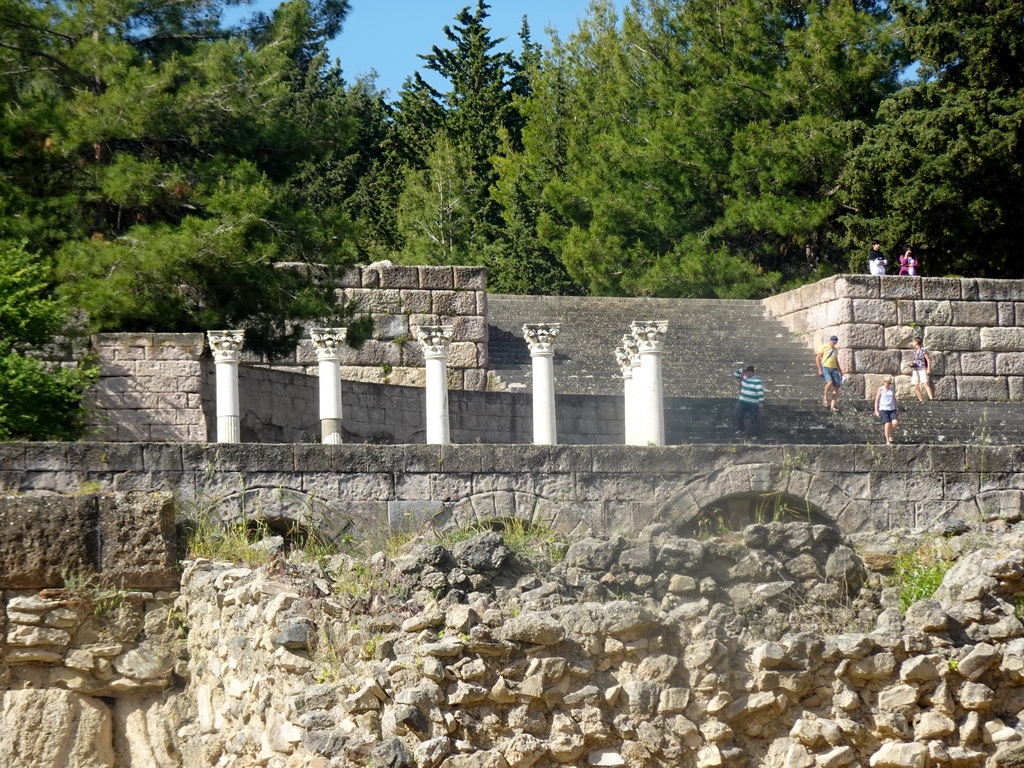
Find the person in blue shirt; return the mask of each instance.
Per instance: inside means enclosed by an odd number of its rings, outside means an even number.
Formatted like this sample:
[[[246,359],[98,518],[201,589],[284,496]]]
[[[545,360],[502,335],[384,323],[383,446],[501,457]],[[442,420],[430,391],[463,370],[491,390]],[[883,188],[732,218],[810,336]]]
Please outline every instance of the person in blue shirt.
[[[755,375],[755,368],[752,364],[742,368],[738,369],[732,374],[739,380],[740,390],[735,412],[736,432],[741,435],[747,432],[746,423],[749,418],[750,424],[749,434],[753,438],[757,438],[760,432],[759,413],[763,406],[765,397],[763,381]]]

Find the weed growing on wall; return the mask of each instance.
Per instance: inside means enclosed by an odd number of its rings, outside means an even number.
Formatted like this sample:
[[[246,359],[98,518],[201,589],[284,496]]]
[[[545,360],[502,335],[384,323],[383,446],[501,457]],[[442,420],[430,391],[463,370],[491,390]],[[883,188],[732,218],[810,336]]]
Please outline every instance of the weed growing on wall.
[[[65,589],[71,595],[71,602],[90,607],[96,617],[112,615],[124,604],[128,597],[130,591],[112,585],[101,575],[92,570],[82,569],[63,569],[60,573]]]
[[[902,607],[905,610],[916,601],[931,597],[941,584],[946,573],[954,563],[955,559],[948,545],[943,541],[933,540],[924,543],[916,549],[899,555],[896,559],[894,569],[894,577],[895,585],[898,589]]]

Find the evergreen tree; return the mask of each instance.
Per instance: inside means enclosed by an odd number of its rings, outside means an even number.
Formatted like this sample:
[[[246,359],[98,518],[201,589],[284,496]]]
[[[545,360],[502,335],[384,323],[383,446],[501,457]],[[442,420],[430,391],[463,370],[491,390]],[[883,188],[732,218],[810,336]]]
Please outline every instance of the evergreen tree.
[[[526,111],[529,118],[521,161],[504,163],[501,190],[510,178],[533,177],[542,187],[543,208],[536,228],[545,244],[559,255],[570,275],[594,293],[737,297],[762,295],[776,288],[785,276],[803,276],[823,262],[841,260],[834,242],[841,232],[839,204],[832,199],[853,116],[867,115],[894,85],[900,52],[883,35],[888,20],[880,11],[843,2],[758,2],[754,0],[635,0],[620,19],[612,2],[594,2],[588,17],[567,43],[553,46]],[[536,170],[542,156],[554,160]]]
[[[104,3],[0,0],[0,84],[8,107],[0,121],[0,238],[27,237],[32,250],[55,252],[60,289],[101,330],[201,330],[213,327],[245,327],[249,344],[272,353],[292,343],[296,320],[341,322],[345,312],[328,286],[309,278],[308,270],[279,268],[283,262],[341,267],[352,260],[351,224],[343,208],[343,190],[335,183],[344,168],[355,125],[348,112],[339,71],[328,66],[322,45],[340,27],[348,2],[289,0],[242,31],[221,28],[219,1],[189,0],[154,6],[119,0]]]
[[[880,106],[878,125],[862,127],[863,139],[843,173],[845,200],[853,211],[848,217],[851,244],[863,248],[872,239],[880,239],[894,247],[909,241],[923,257],[924,275],[956,274],[1019,278],[1024,272],[1013,254],[1024,234],[1024,4],[1018,0],[951,0],[938,4],[901,0],[894,2],[910,53],[920,65],[920,80],[905,87]]]

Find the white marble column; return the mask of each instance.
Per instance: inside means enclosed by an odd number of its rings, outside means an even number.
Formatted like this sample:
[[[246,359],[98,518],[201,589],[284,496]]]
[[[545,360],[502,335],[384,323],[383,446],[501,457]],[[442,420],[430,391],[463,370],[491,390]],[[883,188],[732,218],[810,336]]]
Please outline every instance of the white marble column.
[[[667,332],[667,321],[651,320],[649,321],[634,321],[631,325],[632,336],[636,342],[640,359],[639,377],[634,379],[638,404],[637,420],[639,427],[638,444],[664,446],[665,436],[661,360],[664,336]]]
[[[635,445],[639,443],[637,436],[637,412],[636,383],[639,372],[639,356],[636,343],[631,335],[624,335],[622,341],[622,346],[616,349],[616,358],[619,365],[623,380],[624,414],[624,445]]]
[[[533,443],[540,445],[557,445],[553,358],[554,354],[554,342],[559,333],[560,324],[556,323],[523,324],[523,333],[530,350],[532,366],[533,396]]]
[[[207,332],[215,363],[216,387],[217,443],[240,443],[240,414],[238,384],[238,367],[240,352],[244,342],[244,330],[216,330]]]
[[[310,335],[316,347],[319,370],[319,407],[321,427],[321,443],[326,444],[342,444],[342,401],[340,367],[341,361],[341,348],[347,338],[347,328],[341,328],[310,328]]]
[[[453,328],[449,326],[419,326],[414,328],[417,339],[422,343],[425,362],[426,390],[426,443],[431,444],[449,444],[450,440],[447,377],[446,361],[449,345],[453,336]]]

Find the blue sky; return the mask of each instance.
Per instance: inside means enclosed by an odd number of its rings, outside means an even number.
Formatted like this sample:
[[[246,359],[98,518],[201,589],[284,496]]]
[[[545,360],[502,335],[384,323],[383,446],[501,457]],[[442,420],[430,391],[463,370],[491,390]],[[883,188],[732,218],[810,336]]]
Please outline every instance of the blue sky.
[[[453,24],[455,15],[464,7],[476,8],[476,0],[350,0],[351,8],[342,33],[329,47],[331,56],[340,59],[345,79],[353,82],[358,75],[374,70],[378,73],[377,84],[394,98],[406,77],[418,70],[425,75],[418,54],[429,54],[433,45],[444,47],[449,44],[443,33],[443,26]],[[564,39],[576,29],[578,20],[585,16],[590,0],[490,0],[489,21],[493,37],[507,37],[500,50],[518,50],[518,35],[523,14],[527,16],[533,40],[547,47],[549,38],[545,31],[546,26],[554,26]],[[269,10],[279,4],[273,0],[256,0],[252,7]]]

